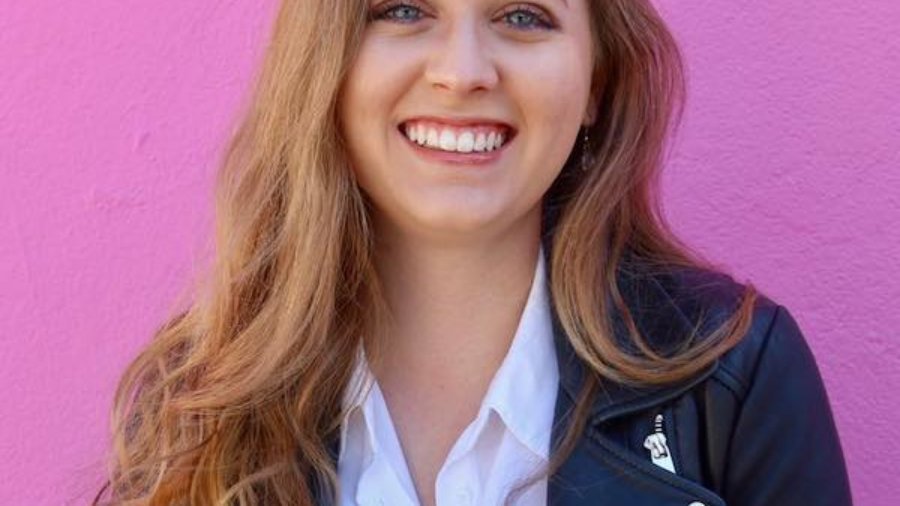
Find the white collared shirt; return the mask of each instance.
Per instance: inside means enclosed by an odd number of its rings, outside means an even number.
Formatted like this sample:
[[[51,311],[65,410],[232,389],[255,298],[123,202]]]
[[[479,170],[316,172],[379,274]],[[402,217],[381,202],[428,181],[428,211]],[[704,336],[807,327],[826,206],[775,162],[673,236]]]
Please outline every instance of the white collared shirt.
[[[547,464],[550,447],[550,439],[559,379],[546,281],[543,249],[539,254],[530,292],[509,350],[490,384],[476,417],[463,431],[452,447],[436,478],[435,492],[436,506],[502,505],[512,488]],[[354,406],[342,423],[338,470],[341,493],[340,505],[418,506],[419,502],[396,432],[381,391],[365,361],[364,354],[360,353],[354,381],[367,381],[371,387],[360,399],[352,400],[345,396],[345,406]],[[519,506],[544,506],[547,501],[547,479],[543,478],[524,490],[514,505]]]

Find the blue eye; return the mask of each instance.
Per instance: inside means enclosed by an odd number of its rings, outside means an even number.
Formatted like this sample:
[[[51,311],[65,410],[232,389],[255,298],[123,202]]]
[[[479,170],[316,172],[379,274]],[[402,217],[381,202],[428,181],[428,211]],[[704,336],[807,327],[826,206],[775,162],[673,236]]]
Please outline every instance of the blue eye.
[[[512,26],[526,30],[532,30],[536,29],[543,30],[551,30],[555,27],[552,21],[544,14],[532,7],[523,5],[517,6],[513,9],[503,14],[503,17],[510,21],[517,21],[510,23]]]
[[[403,3],[397,3],[378,10],[370,15],[370,20],[388,20],[397,21],[403,23],[407,23],[418,20],[421,16],[421,10],[412,5]]]
[[[369,12],[369,21],[378,21],[385,20],[393,22],[406,23],[410,23],[416,21],[422,17],[422,11],[414,5],[400,1],[387,2],[387,5],[379,7]]]
[[[533,7],[525,5],[518,5],[502,14],[510,26],[518,30],[528,31],[533,30],[550,30],[555,28],[553,22],[544,14]],[[384,20],[406,24],[418,21],[423,15],[421,9],[413,4],[407,3],[402,0],[397,0],[377,9],[369,14],[369,21],[376,21]]]

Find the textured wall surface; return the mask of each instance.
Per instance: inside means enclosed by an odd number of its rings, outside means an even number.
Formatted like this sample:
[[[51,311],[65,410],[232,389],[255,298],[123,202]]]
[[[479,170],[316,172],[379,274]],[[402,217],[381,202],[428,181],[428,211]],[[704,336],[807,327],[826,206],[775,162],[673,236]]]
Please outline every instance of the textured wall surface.
[[[106,442],[107,414],[116,378],[170,307],[204,250],[210,224],[209,184],[268,30],[274,1],[85,0],[78,2],[0,0],[0,390],[0,505],[84,504],[96,489]],[[895,258],[900,246],[900,36],[900,3],[895,0],[742,2],[657,0],[687,55],[690,96],[684,123],[667,165],[665,192],[670,221],[693,245],[742,281],[749,281],[792,310],[806,333],[828,387],[846,454],[858,505],[894,505],[895,428],[891,417],[898,414],[900,264]]]

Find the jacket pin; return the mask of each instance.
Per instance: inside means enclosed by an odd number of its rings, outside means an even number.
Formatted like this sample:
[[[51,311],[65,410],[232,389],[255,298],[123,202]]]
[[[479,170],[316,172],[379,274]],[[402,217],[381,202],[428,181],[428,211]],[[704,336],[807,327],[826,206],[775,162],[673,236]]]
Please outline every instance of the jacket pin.
[[[654,432],[646,437],[643,446],[651,452],[651,459],[653,463],[675,474],[674,465],[663,428],[664,418],[662,414],[656,414]]]

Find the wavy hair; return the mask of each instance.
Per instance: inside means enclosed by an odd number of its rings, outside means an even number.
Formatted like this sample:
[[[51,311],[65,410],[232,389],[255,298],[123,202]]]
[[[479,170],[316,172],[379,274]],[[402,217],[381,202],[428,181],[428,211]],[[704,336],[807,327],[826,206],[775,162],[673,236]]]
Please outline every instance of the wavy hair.
[[[170,316],[124,372],[114,397],[109,475],[93,504],[204,505],[314,505],[321,496],[338,494],[337,472],[327,444],[341,428],[343,393],[348,390],[358,345],[389,317],[373,261],[373,237],[366,197],[355,182],[337,120],[340,91],[365,29],[368,8],[366,0],[282,0],[271,39],[238,126],[227,147],[215,184],[215,253],[209,266],[192,284],[190,303]],[[555,217],[543,233],[552,236],[550,288],[553,307],[574,349],[590,371],[563,441],[546,472],[552,472],[566,459],[586,421],[587,409],[601,380],[643,385],[678,381],[701,371],[738,342],[747,331],[756,294],[751,285],[731,317],[705,337],[671,355],[660,354],[642,337],[620,292],[616,275],[633,258],[660,269],[706,265],[668,230],[656,197],[659,172],[671,130],[681,121],[685,85],[679,48],[649,0],[589,0],[595,53],[593,89],[599,98],[597,120],[589,129],[597,144],[583,147],[580,139],[544,201]],[[613,339],[612,318],[620,313],[637,355],[623,348]],[[578,168],[582,147],[592,153],[590,171]]]

